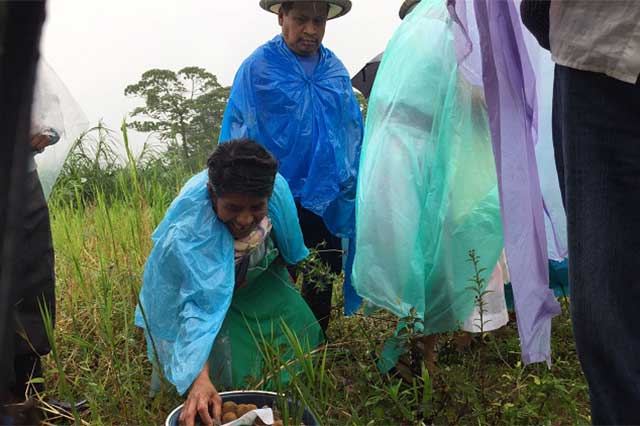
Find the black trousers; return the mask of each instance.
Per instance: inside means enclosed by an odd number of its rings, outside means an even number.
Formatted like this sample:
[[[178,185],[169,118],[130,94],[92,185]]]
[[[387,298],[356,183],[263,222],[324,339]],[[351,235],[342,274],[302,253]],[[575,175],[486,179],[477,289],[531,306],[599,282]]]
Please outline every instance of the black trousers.
[[[299,219],[305,243],[307,247],[311,249],[318,248],[321,261],[328,265],[332,273],[339,274],[342,270],[342,252],[341,239],[332,235],[329,231],[324,223],[323,219],[312,212],[304,208],[296,201],[296,205]],[[320,287],[313,281],[306,280],[303,284],[302,293],[303,297],[311,309],[324,332],[327,329],[329,324],[331,311],[332,289],[331,283],[327,283]]]
[[[640,281],[636,268],[640,259],[640,228],[636,211],[640,203],[640,85],[629,84],[600,74],[573,69],[557,65],[555,72],[553,108],[553,126],[556,161],[567,216],[569,249],[569,278],[571,290],[571,313],[578,356],[589,385],[593,424],[640,424],[640,321],[636,318],[640,299]]]
[[[55,311],[55,295],[54,254],[48,208],[37,173],[34,171],[28,175],[27,179],[20,244],[17,273],[13,281],[11,290],[13,341],[3,351],[1,370],[9,375],[10,392],[14,399],[23,399],[27,387],[26,382],[32,377],[41,377],[40,356],[47,354],[50,348],[43,321],[40,306],[47,306],[54,321]]]

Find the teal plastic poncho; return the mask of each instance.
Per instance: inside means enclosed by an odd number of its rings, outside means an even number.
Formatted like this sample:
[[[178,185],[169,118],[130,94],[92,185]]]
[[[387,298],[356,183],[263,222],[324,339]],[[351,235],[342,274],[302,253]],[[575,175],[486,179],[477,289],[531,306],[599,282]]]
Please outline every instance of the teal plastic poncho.
[[[220,142],[247,137],[265,146],[279,161],[281,174],[285,177],[295,198],[307,209],[322,217],[329,231],[336,236],[348,238],[353,236],[354,228],[355,196],[359,157],[362,140],[362,115],[352,88],[348,72],[340,60],[329,50],[321,45],[319,62],[313,74],[308,78],[295,55],[287,46],[282,36],[278,36],[260,47],[244,61],[236,74],[226,110],[219,139]]]
[[[456,329],[472,312],[475,294],[468,289],[474,270],[468,256],[469,250],[475,249],[487,271],[491,271],[496,263],[503,245],[497,181],[486,107],[481,89],[468,82],[458,68],[451,20],[444,1],[428,1],[424,0],[397,30],[385,51],[374,85],[369,105],[359,175],[356,211],[357,252],[353,272],[354,287],[363,298],[402,317],[409,316],[412,307],[424,321],[426,334]]]
[[[190,386],[206,362],[231,302],[235,283],[234,252],[234,240],[224,224],[215,215],[206,186],[208,178],[206,169],[189,180],[178,196],[172,203],[162,221],[152,235],[154,246],[145,266],[143,282],[135,320],[136,325],[145,329],[149,356],[152,361],[156,359],[155,352],[165,377],[183,394]],[[273,194],[269,203],[269,214],[273,227],[272,235],[283,259],[290,264],[295,264],[308,256],[308,251],[304,244],[292,195],[284,178],[278,174],[275,182]]]

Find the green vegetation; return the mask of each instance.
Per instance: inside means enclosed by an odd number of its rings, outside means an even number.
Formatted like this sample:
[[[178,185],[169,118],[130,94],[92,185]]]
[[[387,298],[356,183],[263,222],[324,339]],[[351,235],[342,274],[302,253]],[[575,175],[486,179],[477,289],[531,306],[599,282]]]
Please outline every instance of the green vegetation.
[[[169,155],[178,155],[183,162],[192,165],[198,164],[198,157],[208,154],[211,148],[211,141],[217,141],[230,89],[219,84],[216,76],[201,68],[192,66],[184,68],[177,72],[161,69],[153,69],[145,72],[138,83],[125,87],[125,95],[144,99],[144,106],[135,108],[130,115],[136,120],[131,123],[132,128],[139,131],[152,133],[167,145]]]
[[[50,201],[57,274],[57,311],[52,354],[45,358],[46,396],[71,401],[88,400],[88,410],[67,413],[48,405],[50,423],[107,424],[160,424],[182,400],[168,385],[154,398],[149,397],[151,368],[142,331],[134,327],[133,319],[145,261],[152,247],[151,234],[173,198],[193,172],[202,168],[167,159],[148,149],[135,159],[127,147],[125,158],[118,158],[114,133],[98,125],[76,147]],[[270,383],[271,387],[304,403],[324,424],[347,425],[481,424],[588,424],[588,392],[576,356],[569,317],[566,311],[553,322],[553,363],[551,369],[542,365],[522,366],[515,320],[498,332],[477,334],[464,345],[461,333],[449,333],[439,339],[437,371],[432,377],[421,367],[410,384],[395,376],[382,375],[376,366],[384,341],[393,334],[398,320],[382,311],[343,318],[339,277],[329,275],[313,255],[299,278],[336,286],[335,310],[327,345],[310,351],[289,332],[289,353],[295,353],[294,363],[282,363],[282,348],[272,348],[267,341],[262,341],[268,363],[263,377],[255,379],[254,389]],[[278,379],[280,371],[286,371],[292,380],[287,385]],[[484,272],[475,262],[477,274],[469,279],[477,284]],[[200,152],[189,159],[197,158],[203,166],[205,157]],[[122,126],[124,139],[127,144],[126,126]]]

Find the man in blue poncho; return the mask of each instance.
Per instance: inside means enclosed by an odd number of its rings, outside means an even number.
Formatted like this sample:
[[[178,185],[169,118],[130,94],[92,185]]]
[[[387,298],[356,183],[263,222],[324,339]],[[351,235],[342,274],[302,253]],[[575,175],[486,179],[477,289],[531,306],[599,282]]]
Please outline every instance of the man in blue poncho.
[[[254,139],[270,150],[280,162],[280,172],[288,182],[295,199],[306,245],[313,247],[325,242],[320,257],[336,274],[342,270],[341,238],[354,238],[354,203],[359,156],[363,131],[361,111],[351,87],[349,74],[340,60],[321,44],[325,31],[326,21],[344,15],[351,9],[350,0],[297,1],[261,0],[260,5],[264,9],[277,14],[282,33],[260,47],[245,60],[236,75],[223,121],[220,142],[243,137]],[[331,285],[319,290],[310,282],[302,292],[324,330],[328,326],[331,304]],[[349,283],[348,273],[345,288],[345,306],[348,313],[359,306],[359,300]],[[345,271],[350,271],[349,260]]]

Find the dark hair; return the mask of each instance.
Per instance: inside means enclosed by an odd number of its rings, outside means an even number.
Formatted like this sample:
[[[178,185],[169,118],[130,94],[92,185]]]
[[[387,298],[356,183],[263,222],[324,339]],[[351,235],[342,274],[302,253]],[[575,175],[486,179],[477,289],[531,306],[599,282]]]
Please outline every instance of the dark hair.
[[[255,141],[248,139],[237,139],[219,144],[207,161],[209,182],[214,194],[220,196],[230,193],[239,193],[262,197],[269,197],[272,193],[278,166],[277,161],[269,151]]]

